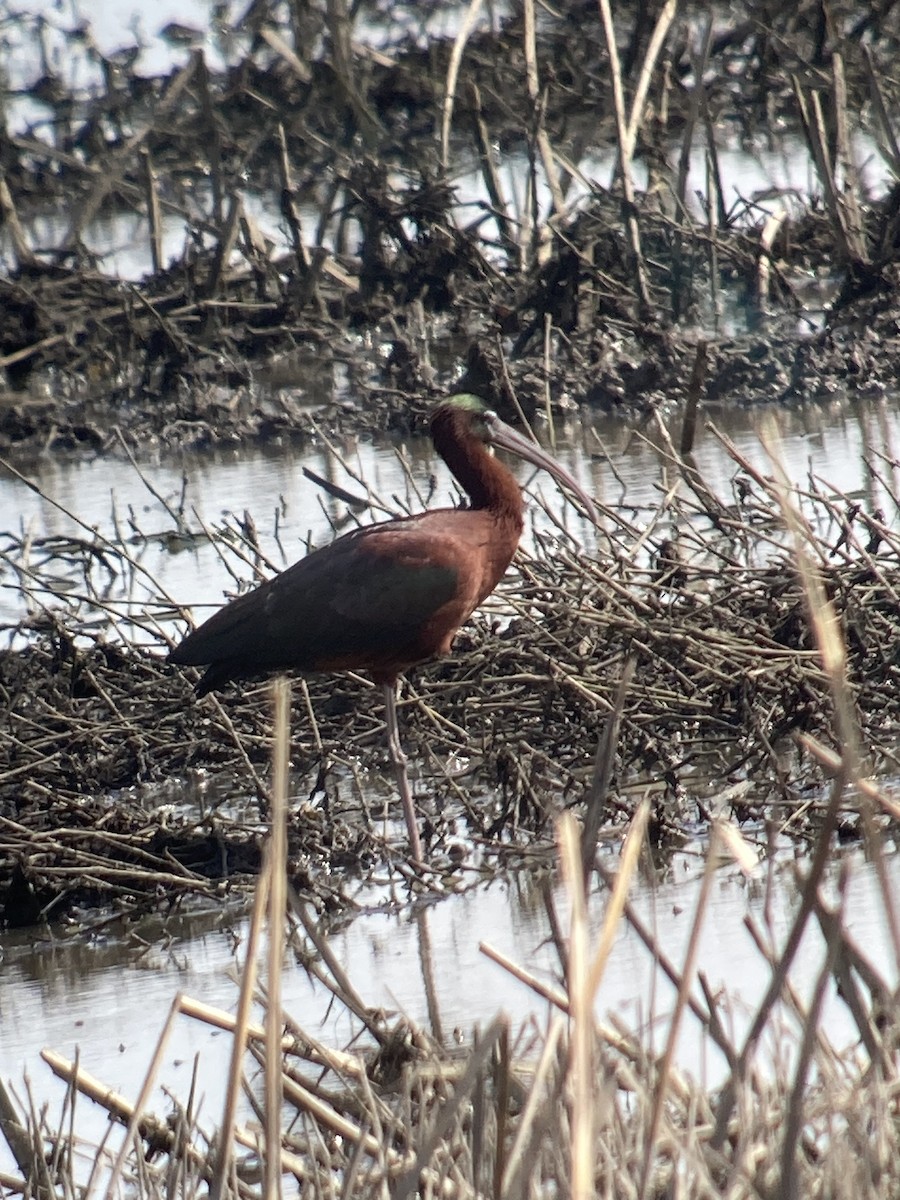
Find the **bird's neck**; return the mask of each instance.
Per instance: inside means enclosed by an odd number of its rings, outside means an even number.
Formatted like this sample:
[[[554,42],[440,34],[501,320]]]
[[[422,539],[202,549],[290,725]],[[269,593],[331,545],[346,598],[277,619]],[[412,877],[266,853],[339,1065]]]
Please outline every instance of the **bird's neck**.
[[[511,471],[488,451],[484,443],[472,435],[460,436],[456,433],[442,436],[442,431],[434,428],[433,435],[435,447],[455,478],[469,498],[471,509],[486,510],[521,527],[523,522],[524,504],[521,490]]]

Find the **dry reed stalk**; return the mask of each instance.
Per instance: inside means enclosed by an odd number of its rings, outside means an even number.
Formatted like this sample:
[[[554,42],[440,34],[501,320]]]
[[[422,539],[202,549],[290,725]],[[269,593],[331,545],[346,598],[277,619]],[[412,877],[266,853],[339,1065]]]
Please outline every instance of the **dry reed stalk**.
[[[119,185],[122,176],[130,170],[132,156],[150,137],[171,111],[195,78],[200,59],[196,52],[172,80],[153,111],[151,119],[142,124],[136,132],[122,142],[107,158],[102,168],[93,174],[93,185],[88,196],[77,208],[72,216],[62,243],[62,248],[69,249],[75,246],[87,228],[97,215],[110,192]],[[97,320],[101,320],[100,314],[93,314]]]
[[[128,1154],[133,1151],[139,1160],[141,1156],[141,1148],[139,1143],[141,1122],[156,1080],[174,1023],[180,1012],[180,994],[177,994],[171,1003],[169,1012],[158,1039],[156,1047],[129,1120],[128,1125],[119,1150],[114,1160],[105,1191],[105,1200],[112,1200]]]
[[[307,1113],[315,1123],[352,1146],[357,1146],[368,1156],[380,1164],[385,1174],[396,1175],[409,1169],[409,1155],[400,1154],[367,1128],[377,1117],[377,1109],[371,1109],[364,1114],[364,1125],[352,1120],[333,1104],[293,1077],[282,1073],[279,1067],[280,1086],[283,1090],[284,1100],[292,1104],[301,1112]],[[280,1141],[275,1154],[275,1160],[280,1170],[282,1150]],[[365,1075],[364,1064],[361,1060],[355,1073],[359,1079]],[[252,1133],[245,1136],[258,1146],[258,1136],[254,1139]]]
[[[633,159],[637,135],[643,119],[646,99],[655,68],[670,28],[677,12],[678,0],[665,0],[656,20],[653,31],[649,40],[634,93],[623,146],[620,151],[624,160],[630,164]]]
[[[847,653],[834,605],[825,594],[820,572],[813,567],[809,552],[811,546],[815,552],[816,543],[808,524],[802,520],[791,501],[788,479],[778,451],[777,426],[768,421],[761,436],[775,471],[775,487],[786,525],[794,538],[795,553],[811,624],[832,695],[836,736],[840,747],[841,770],[835,777],[835,785],[852,786],[861,797],[860,811],[869,851],[872,857],[881,891],[884,912],[893,945],[895,965],[900,966],[900,923],[892,888],[887,876],[881,835],[871,818],[871,811],[863,788],[862,759],[855,701],[848,677]]]
[[[599,833],[614,767],[619,728],[623,713],[626,699],[637,661],[633,655],[628,655],[623,664],[612,710],[605,718],[598,739],[590,788],[585,799],[585,810],[581,837],[582,853],[582,869],[586,893],[590,890]]]
[[[598,0],[599,7],[610,64],[612,92],[624,202],[624,221],[630,250],[631,268],[640,309],[644,313],[650,313],[651,303],[646,268],[641,245],[632,172],[632,154],[628,152],[630,145],[620,64],[610,0]]]
[[[162,595],[173,609],[178,610],[179,606],[161,585],[159,581],[146,566],[123,545],[118,545],[75,514],[72,510],[58,501],[20,471],[7,459],[0,455],[0,465],[3,469],[86,534],[90,543],[108,551],[111,555],[124,561],[130,570],[150,584],[158,595]]]
[[[869,260],[865,239],[865,226],[859,202],[860,183],[852,153],[847,91],[843,56],[840,49],[836,48],[831,57],[832,81],[833,127],[835,154],[834,165],[840,187],[841,202],[845,211],[849,242],[864,264]]]
[[[719,303],[720,287],[718,241],[719,230],[722,226],[721,218],[724,207],[721,195],[721,182],[714,169],[713,152],[708,145],[705,157],[706,169],[706,185],[705,200],[707,223],[707,251],[709,266],[710,288],[710,305],[713,316],[713,329],[716,334],[719,329]],[[719,211],[718,220],[714,209],[713,200],[715,194]],[[711,123],[707,122],[708,134],[708,142],[713,146],[711,142]]]
[[[690,52],[693,80],[687,117],[680,147],[675,195],[676,204],[675,219],[676,226],[680,227],[687,216],[687,183],[690,167],[690,160],[696,128],[704,102],[704,93],[703,80],[709,59],[713,33],[713,19],[709,17],[704,27],[698,52]]]
[[[707,370],[707,342],[701,339],[696,343],[691,375],[688,387],[686,404],[682,424],[679,446],[679,454],[685,458],[693,453],[696,431],[697,416],[702,396]]]
[[[842,769],[842,759],[840,755],[811,735],[804,733],[798,733],[795,740],[815,758],[831,778],[836,777]],[[858,778],[855,782],[855,786],[861,794],[878,805],[889,818],[900,823],[900,804],[890,798],[872,779]]]
[[[459,71],[466,44],[474,29],[483,4],[483,0],[470,0],[462,20],[459,22],[448,63],[441,113],[440,141],[441,165],[444,172],[449,170],[449,142]]]
[[[549,442],[551,450],[556,451],[556,435],[550,384],[551,374],[552,348],[552,333],[553,327],[551,314],[547,311],[544,315],[543,343],[544,411]]]
[[[561,1074],[553,1076],[565,1030],[565,1023],[559,1016],[550,1020],[548,1031],[544,1039],[539,1060],[534,1072],[524,1107],[517,1122],[512,1143],[506,1156],[499,1188],[495,1188],[495,1196],[506,1198],[517,1197],[524,1182],[523,1177],[530,1168],[539,1139],[547,1126],[547,1108],[554,1104],[563,1081]]]
[[[301,83],[308,84],[312,81],[312,74],[308,66],[282,36],[273,28],[265,24],[260,27],[259,34],[274,52],[282,58]]]
[[[787,208],[779,206],[768,215],[761,231],[759,240],[760,250],[757,274],[757,295],[759,303],[765,311],[769,298],[770,277],[772,264],[772,247],[777,236],[788,216]]]
[[[773,422],[768,422],[760,434],[775,472],[773,487],[780,504],[783,519],[794,541],[796,564],[822,664],[832,689],[835,723],[842,749],[841,767],[832,784],[829,801],[816,842],[814,854],[804,882],[800,904],[770,984],[745,1039],[744,1046],[720,1099],[712,1145],[721,1150],[735,1098],[735,1085],[744,1079],[752,1052],[786,983],[787,975],[816,902],[816,894],[829,857],[830,841],[845,785],[860,778],[856,723],[846,677],[846,653],[833,607],[824,593],[820,576],[809,558],[809,548],[817,546],[812,532],[791,501],[789,484],[778,451],[778,431]],[[894,926],[893,906],[889,893],[883,889],[886,912]]]
[[[634,875],[644,841],[650,813],[650,800],[645,797],[639,805],[629,826],[622,852],[620,864],[606,909],[602,928],[588,973],[587,985],[592,1005],[599,988],[602,978],[626,904],[627,893]]]
[[[265,1085],[266,1112],[265,1131],[265,1187],[268,1200],[277,1200],[281,1195],[281,1186],[282,1036],[282,972],[287,914],[287,817],[289,780],[290,730],[290,684],[283,675],[273,680],[274,711],[273,782],[271,797],[270,830],[267,848],[269,884],[268,895],[268,938]]]
[[[500,966],[515,978],[530,988],[538,995],[552,1003],[564,1013],[569,1013],[569,1000],[566,993],[545,983],[529,971],[506,956],[486,942],[479,942],[479,951]]]
[[[0,214],[11,242],[15,261],[19,269],[34,266],[38,260],[31,248],[15,204],[5,173],[0,171]]]
[[[816,915],[826,945],[830,946],[833,939],[838,939],[838,950],[831,970],[840,996],[855,1022],[859,1037],[871,1065],[870,1073],[892,1083],[897,1080],[897,1068],[890,1046],[882,1035],[883,1014],[893,1007],[892,990],[864,956],[840,923],[841,913],[823,904],[817,896]],[[869,993],[868,999],[864,999],[860,986],[860,981]]]
[[[316,1066],[355,1078],[364,1072],[364,1065],[357,1056],[327,1046],[300,1029],[289,1016],[285,1016],[285,1021],[291,1032],[282,1036],[281,1049],[285,1054],[298,1052],[298,1047],[302,1045],[305,1056]],[[237,1016],[186,996],[182,996],[181,1011],[185,1015],[233,1034],[236,1030]],[[265,1044],[267,1037],[265,1027],[250,1022],[246,1028],[247,1039]]]
[[[217,296],[223,283],[230,258],[237,242],[240,225],[244,215],[243,201],[239,192],[235,191],[229,197],[228,211],[219,233],[208,276],[202,288],[202,294],[205,299],[212,300]],[[215,309],[207,306],[207,318],[205,325],[211,330],[216,327]]]
[[[594,1166],[594,1125],[592,1107],[594,1072],[594,1036],[593,993],[590,987],[589,938],[580,842],[577,824],[572,814],[564,814],[557,823],[560,858],[570,906],[570,923],[568,947],[567,995],[570,1021],[569,1030],[568,1096],[570,1106],[571,1146],[571,1195],[574,1200],[588,1200],[593,1194]]]
[[[820,1032],[820,1020],[826,989],[832,982],[841,941],[841,929],[847,880],[846,871],[842,871],[840,890],[841,899],[839,907],[830,914],[836,918],[826,937],[826,954],[814,986],[812,1002],[803,1022],[803,1033],[797,1057],[794,1082],[789,1096],[782,1145],[780,1186],[782,1195],[792,1200],[808,1193],[810,1180],[801,1188],[798,1178],[801,1141],[806,1109],[805,1098],[816,1040]]]
[[[492,214],[497,226],[500,241],[505,251],[509,269],[516,265],[518,257],[518,245],[512,231],[509,207],[497,169],[491,137],[483,112],[480,90],[475,82],[469,81],[469,95],[482,175],[492,208]]]
[[[200,101],[200,113],[204,127],[202,140],[208,164],[212,198],[212,218],[215,225],[221,228],[222,224],[226,192],[222,162],[222,147],[215,102],[210,87],[210,77],[203,48],[199,48],[193,53],[194,65],[194,80]],[[215,295],[218,286],[209,290],[209,295]],[[233,194],[232,205],[235,198]]]
[[[39,1200],[49,1200],[54,1194],[51,1176],[43,1154],[35,1152],[33,1140],[25,1126],[21,1124],[15,1107],[4,1083],[0,1079],[0,1132],[4,1136],[23,1179],[17,1180],[11,1176],[4,1176],[3,1186],[14,1192],[20,1191],[25,1195],[30,1187]]]
[[[523,49],[525,62],[526,86],[534,124],[533,134],[539,153],[545,178],[551,193],[554,216],[562,216],[565,211],[565,198],[555,169],[553,151],[544,123],[545,104],[542,100],[537,61],[535,5],[533,0],[523,0]],[[536,233],[538,216],[537,207],[535,202],[534,220]]]
[[[654,415],[654,423],[662,441],[678,468],[680,475],[694,493],[700,504],[702,512],[718,525],[726,517],[726,507],[702,477],[693,454],[680,455],[676,452],[668,430],[658,414]],[[705,343],[698,344],[695,360],[696,376],[702,381],[705,375]],[[693,406],[689,405],[688,413]]]
[[[210,1200],[218,1200],[225,1195],[226,1181],[232,1170],[233,1142],[236,1117],[243,1079],[243,1058],[249,1034],[250,1016],[255,990],[258,957],[268,905],[271,879],[271,865],[267,856],[256,887],[235,1023],[225,1100],[213,1175],[210,1185]]]
[[[658,1149],[664,1110],[683,1016],[690,1001],[699,950],[700,935],[706,916],[714,874],[719,865],[719,848],[730,849],[741,842],[735,830],[718,818],[711,823],[709,842],[683,966],[680,975],[675,1007],[669,1025],[664,1052],[659,1062],[657,1080],[654,1088],[646,1138],[646,1152],[642,1163],[640,1181],[637,1194],[640,1200],[647,1196],[651,1175]],[[743,869],[749,860],[741,853],[737,860]],[[754,856],[749,861],[751,869],[757,864]],[[725,828],[729,829],[728,835],[722,834]]]
[[[881,69],[876,67],[873,60],[871,47],[863,45],[861,49],[869,86],[869,93],[877,123],[877,131],[879,135],[879,149],[888,162],[895,177],[900,176],[900,148],[889,116],[882,89],[882,76]]]
[[[503,1015],[494,1019],[470,1053],[465,1071],[457,1083],[452,1093],[441,1106],[420,1143],[413,1166],[399,1180],[393,1193],[394,1200],[405,1200],[418,1189],[420,1176],[432,1159],[439,1145],[455,1121],[461,1118],[464,1107],[488,1061],[508,1029],[508,1019]]]
[[[340,90],[356,121],[362,141],[374,150],[385,132],[381,122],[372,110],[358,84],[352,40],[352,17],[345,0],[326,0],[326,23],[330,37],[331,61]]]
[[[387,1036],[377,1012],[368,1008],[352,984],[346,972],[335,956],[326,938],[304,905],[294,902],[293,908],[313,946],[330,975],[323,970],[317,961],[307,962],[307,969],[350,1011],[360,1020],[377,1043],[383,1044]]]
[[[855,210],[855,197],[848,209],[846,197],[839,188],[829,148],[828,134],[820,97],[817,90],[804,91],[796,76],[792,81],[801,121],[822,188],[832,230],[842,259],[850,268],[868,265],[868,257]]]

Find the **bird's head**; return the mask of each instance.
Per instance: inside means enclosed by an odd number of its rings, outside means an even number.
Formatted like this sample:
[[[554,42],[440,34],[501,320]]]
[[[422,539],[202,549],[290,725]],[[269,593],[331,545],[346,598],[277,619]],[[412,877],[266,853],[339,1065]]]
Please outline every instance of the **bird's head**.
[[[536,443],[527,439],[499,418],[480,397],[470,393],[461,393],[452,396],[437,408],[432,417],[431,426],[436,442],[443,435],[464,442],[472,437],[489,446],[502,449],[546,471],[578,498],[592,521],[598,523],[598,517],[591,499],[568,471]]]

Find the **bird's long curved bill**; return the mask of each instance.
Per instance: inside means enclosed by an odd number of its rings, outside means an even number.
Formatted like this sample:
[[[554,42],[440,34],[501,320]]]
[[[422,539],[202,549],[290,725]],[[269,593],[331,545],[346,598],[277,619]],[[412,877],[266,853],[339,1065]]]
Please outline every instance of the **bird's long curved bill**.
[[[491,445],[512,453],[540,469],[546,470],[563,487],[569,490],[580,502],[590,519],[597,525],[599,517],[591,499],[581,486],[567,470],[548,453],[539,446],[525,438],[501,420],[493,413],[487,413],[485,417]]]

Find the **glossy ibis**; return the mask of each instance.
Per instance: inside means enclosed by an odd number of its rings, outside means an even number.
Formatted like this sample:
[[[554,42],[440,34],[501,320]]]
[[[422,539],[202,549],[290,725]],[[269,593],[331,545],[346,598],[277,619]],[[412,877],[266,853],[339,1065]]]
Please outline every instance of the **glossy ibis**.
[[[489,452],[489,445],[504,449],[546,470],[575,493],[593,518],[593,505],[580,487],[552,457],[508,427],[474,395],[460,394],[439,405],[431,419],[431,433],[436,450],[469,497],[468,508],[441,508],[360,528],[315,551],[276,576],[223,607],[170,652],[170,662],[208,666],[196,689],[198,697],[233,680],[289,670],[304,672],[364,670],[383,688],[389,748],[406,819],[412,857],[421,863],[421,847],[396,716],[395,693],[398,676],[411,667],[450,651],[454,634],[499,582],[515,553],[523,528],[524,499],[512,472]]]

